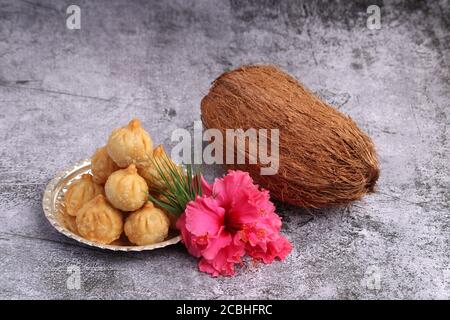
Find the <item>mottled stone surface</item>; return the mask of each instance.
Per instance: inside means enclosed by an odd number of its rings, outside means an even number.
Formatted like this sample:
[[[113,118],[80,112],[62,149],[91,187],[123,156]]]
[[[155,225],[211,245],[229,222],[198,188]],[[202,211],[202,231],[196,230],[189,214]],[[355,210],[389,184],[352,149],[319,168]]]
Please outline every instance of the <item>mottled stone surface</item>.
[[[384,1],[381,7],[381,30],[368,30],[366,8],[375,1],[335,4],[289,1],[11,1],[0,3],[0,294],[0,298],[144,298],[208,298],[345,299],[376,298],[450,298],[450,176],[449,172],[450,62],[450,1]],[[249,63],[277,63],[339,109],[353,117],[360,126],[372,136],[378,149],[382,170],[377,192],[345,209],[312,212],[279,205],[279,212],[284,218],[283,233],[294,243],[294,250],[284,263],[247,267],[235,277],[214,279],[197,271],[195,260],[179,245],[157,251],[137,253],[115,253],[87,248],[57,233],[45,219],[41,206],[42,191],[53,176],[77,160],[88,157],[96,147],[104,144],[110,130],[135,116],[141,118],[155,140],[171,147],[170,134],[177,127],[192,129],[194,119],[199,119],[199,103],[213,79],[226,69]],[[81,30],[66,30],[66,8],[71,2],[81,6]],[[72,265],[81,267],[81,290],[67,290],[67,268]],[[208,168],[209,175],[221,169]]]

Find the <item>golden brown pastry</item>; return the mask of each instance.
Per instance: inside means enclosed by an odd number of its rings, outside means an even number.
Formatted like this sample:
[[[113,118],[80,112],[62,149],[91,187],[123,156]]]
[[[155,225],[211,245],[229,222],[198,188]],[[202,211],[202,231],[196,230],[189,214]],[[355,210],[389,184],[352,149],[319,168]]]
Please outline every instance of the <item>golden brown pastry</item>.
[[[106,197],[114,207],[123,211],[134,211],[142,207],[148,199],[148,187],[146,182],[137,172],[136,166],[133,164],[127,168],[116,171],[110,175],[105,185],[105,189]]]
[[[170,179],[170,173],[167,167],[167,163],[174,169],[181,172],[181,168],[174,163],[166,153],[164,149],[163,145],[158,145],[153,151],[153,161],[143,164],[139,167],[138,172],[147,182],[151,189],[165,189],[166,187],[163,179],[160,175],[157,169],[156,165],[159,165],[159,167],[163,172],[166,178]]]
[[[64,208],[61,213],[61,214],[60,218],[64,226],[70,231],[76,234],[78,234],[76,223],[76,217],[68,214],[65,208]]]
[[[119,169],[119,168],[116,164],[107,153],[106,146],[98,148],[95,152],[91,159],[91,169],[93,177],[93,181],[98,184],[104,184],[109,176],[115,171]]]
[[[107,151],[109,155],[118,166],[122,168],[126,168],[131,164],[141,165],[151,161],[153,150],[153,143],[148,133],[141,127],[141,122],[137,119],[133,119],[128,125],[114,130],[110,136],[107,145]]]
[[[146,245],[161,242],[166,238],[167,238],[169,226],[169,220],[162,210],[155,207],[152,202],[147,202],[143,208],[133,213],[125,219],[124,231],[129,240],[136,245]]]
[[[102,186],[95,183],[91,174],[84,174],[81,178],[69,186],[67,191],[64,196],[64,201],[67,213],[72,216],[76,216],[79,209],[86,203],[92,199],[96,196],[104,193]]]
[[[89,240],[105,244],[108,244],[119,238],[123,230],[123,221],[122,214],[108,203],[103,195],[99,195],[87,203],[80,209],[76,218],[76,222],[78,231],[81,236]]]

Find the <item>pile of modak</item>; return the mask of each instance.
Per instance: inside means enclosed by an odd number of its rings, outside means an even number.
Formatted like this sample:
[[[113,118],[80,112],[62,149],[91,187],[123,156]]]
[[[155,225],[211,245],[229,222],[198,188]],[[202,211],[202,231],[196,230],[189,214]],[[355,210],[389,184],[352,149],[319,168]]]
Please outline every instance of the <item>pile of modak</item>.
[[[167,238],[170,227],[174,228],[176,217],[156,207],[149,200],[149,191],[161,190],[164,186],[163,180],[154,166],[152,159],[162,157],[169,159],[161,144],[153,150],[153,145],[150,135],[142,128],[139,120],[133,119],[128,125],[114,130],[109,137],[107,145],[96,150],[91,159],[91,174],[85,174],[79,179],[70,185],[64,196],[64,209],[63,220],[68,229],[89,240],[105,244],[109,244],[124,236],[134,245],[146,245],[160,242]]]

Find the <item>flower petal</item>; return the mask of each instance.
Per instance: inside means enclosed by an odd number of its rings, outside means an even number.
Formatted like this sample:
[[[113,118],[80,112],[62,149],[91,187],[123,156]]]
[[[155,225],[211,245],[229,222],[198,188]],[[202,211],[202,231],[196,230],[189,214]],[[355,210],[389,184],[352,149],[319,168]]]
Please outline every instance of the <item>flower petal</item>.
[[[255,259],[260,260],[267,264],[273,262],[273,260],[277,258],[280,260],[284,260],[291,251],[292,250],[292,246],[289,241],[285,238],[283,236],[279,235],[276,239],[268,241],[264,246],[264,248],[259,245],[253,246],[248,244],[246,249],[249,255]]]
[[[187,214],[183,213],[178,220],[176,226],[180,231],[182,239],[182,241],[185,245],[187,249],[190,254],[196,257],[200,257],[201,255],[201,251],[199,247],[193,242],[193,238],[189,232],[186,228],[186,215]]]
[[[189,232],[196,236],[216,236],[224,223],[225,210],[223,208],[219,207],[215,199],[204,197],[199,197],[194,201],[190,201],[185,210],[186,218],[186,227]]]
[[[206,180],[202,174],[201,178],[202,194],[204,196],[210,197],[212,194],[212,187]]]
[[[213,195],[219,202],[220,206],[224,207],[226,210],[230,208],[233,199],[236,195],[240,194],[241,190],[249,189],[254,189],[258,190],[257,186],[253,184],[253,181],[248,173],[239,170],[235,171],[233,170],[229,170],[227,175],[220,179],[216,178],[213,187]]]
[[[236,241],[236,236],[231,243],[227,246],[220,250],[216,256],[212,259],[208,259],[202,258],[199,262],[199,267],[200,271],[208,273],[214,276],[224,275],[225,276],[232,276],[235,272],[234,268],[235,264],[242,262],[242,257],[245,253],[245,249],[243,244],[239,241]]]
[[[224,227],[222,227],[217,236],[209,239],[208,243],[209,243],[207,247],[202,251],[202,256],[206,259],[210,260],[215,258],[221,249],[228,246],[232,241],[232,238],[230,234],[226,231]]]

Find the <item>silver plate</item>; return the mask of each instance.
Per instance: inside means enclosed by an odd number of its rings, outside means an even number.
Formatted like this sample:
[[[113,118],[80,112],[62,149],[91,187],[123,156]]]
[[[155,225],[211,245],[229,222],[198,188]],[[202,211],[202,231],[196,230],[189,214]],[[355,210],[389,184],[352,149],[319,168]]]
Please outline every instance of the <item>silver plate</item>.
[[[130,245],[124,238],[107,245],[91,241],[84,238],[69,230],[64,220],[64,212],[63,197],[69,185],[74,181],[80,178],[82,174],[90,173],[91,164],[89,159],[85,159],[76,163],[76,164],[55,176],[46,187],[43,198],[43,210],[47,219],[55,229],[66,236],[84,244],[94,247],[116,251],[138,251],[151,250],[168,246],[179,242],[181,238],[178,233],[171,230],[169,233],[168,239],[162,242],[149,245],[140,246]]]

